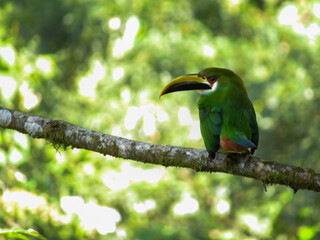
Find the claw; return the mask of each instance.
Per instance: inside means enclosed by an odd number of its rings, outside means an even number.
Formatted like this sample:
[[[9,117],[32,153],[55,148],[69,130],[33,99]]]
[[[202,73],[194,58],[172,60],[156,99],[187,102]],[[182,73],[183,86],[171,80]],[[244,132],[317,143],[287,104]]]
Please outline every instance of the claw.
[[[251,154],[247,154],[244,160],[245,166],[246,164],[247,163],[248,163],[251,157]]]

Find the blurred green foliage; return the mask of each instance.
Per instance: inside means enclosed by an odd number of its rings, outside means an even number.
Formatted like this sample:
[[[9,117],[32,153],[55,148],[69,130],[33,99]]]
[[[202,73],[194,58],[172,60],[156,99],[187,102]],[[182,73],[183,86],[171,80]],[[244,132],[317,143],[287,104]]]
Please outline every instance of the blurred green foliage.
[[[101,132],[154,143],[204,148],[198,129],[197,93],[186,92],[169,95],[159,101],[158,95],[162,87],[174,77],[213,66],[228,68],[239,74],[244,80],[256,110],[261,133],[260,145],[256,155],[268,160],[319,169],[320,89],[320,4],[316,1],[245,0],[153,1],[149,0],[131,1],[127,0],[109,1],[62,0],[36,1],[1,0],[0,5],[0,95],[1,106],[65,121]],[[127,161],[76,149],[56,150],[45,141],[32,139],[14,131],[0,130],[0,184],[2,197],[0,201],[0,226],[7,229],[17,227],[36,230],[48,239],[186,239],[320,239],[320,195],[302,190],[295,194],[290,189],[280,186],[268,186],[266,193],[261,182],[225,174],[196,173],[188,169],[166,168]]]
[[[32,229],[25,230],[20,228],[14,228],[10,229],[0,229],[0,235],[2,238],[11,239],[22,239],[26,240],[33,239],[38,239],[45,240],[45,238],[39,234],[39,233]]]

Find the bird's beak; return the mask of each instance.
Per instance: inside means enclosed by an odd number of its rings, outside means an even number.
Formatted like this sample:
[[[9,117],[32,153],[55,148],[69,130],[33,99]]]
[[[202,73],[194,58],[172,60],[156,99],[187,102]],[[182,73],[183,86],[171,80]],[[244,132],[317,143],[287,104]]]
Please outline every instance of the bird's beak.
[[[202,76],[199,74],[188,74],[179,77],[173,80],[168,84],[164,87],[160,93],[159,98],[163,95],[173,92],[191,90],[200,90],[211,89],[211,86],[207,80],[206,77]]]

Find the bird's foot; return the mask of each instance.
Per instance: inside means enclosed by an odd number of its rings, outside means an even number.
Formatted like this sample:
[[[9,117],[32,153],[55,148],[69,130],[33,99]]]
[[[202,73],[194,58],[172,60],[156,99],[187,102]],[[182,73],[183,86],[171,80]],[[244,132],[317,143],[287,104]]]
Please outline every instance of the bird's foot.
[[[244,151],[246,152],[241,153],[242,157],[244,157],[244,165],[248,165],[246,164],[249,163],[250,160],[252,155],[252,151],[246,150],[248,151]]]
[[[245,165],[248,163],[251,157],[251,154],[249,153],[247,154],[246,155],[246,156],[244,160]]]
[[[244,157],[245,155],[245,164],[250,158],[250,154],[246,153],[229,152],[228,153],[227,151],[226,156],[223,161],[224,161],[224,165],[227,169],[228,172],[230,166],[238,164],[240,159]]]
[[[228,170],[226,171],[229,171],[229,167],[234,163],[236,162],[238,158],[238,154],[236,153],[227,153],[226,157],[224,158],[223,163],[224,167]]]
[[[216,154],[212,152],[209,152],[209,156],[211,159],[215,159]]]
[[[229,161],[238,161],[239,157],[240,154],[238,153],[231,152],[227,153],[227,155],[225,159],[229,159]]]
[[[229,166],[231,162],[231,159],[227,156],[228,157],[224,158],[223,163],[224,169],[225,167],[228,173],[229,170]]]

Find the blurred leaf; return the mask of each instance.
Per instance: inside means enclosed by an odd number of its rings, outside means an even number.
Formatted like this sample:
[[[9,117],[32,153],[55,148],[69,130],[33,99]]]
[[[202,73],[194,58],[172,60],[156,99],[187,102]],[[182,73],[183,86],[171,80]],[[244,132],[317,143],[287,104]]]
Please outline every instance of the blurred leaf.
[[[298,235],[299,239],[306,240],[313,239],[313,238],[317,232],[316,232],[314,228],[309,226],[303,226],[299,228]]]
[[[36,231],[32,229],[25,230],[21,228],[14,228],[10,229],[0,229],[0,236],[2,236],[8,239],[14,238],[21,239],[25,239],[30,240],[35,238],[37,239],[46,240],[46,238],[44,237]]]

